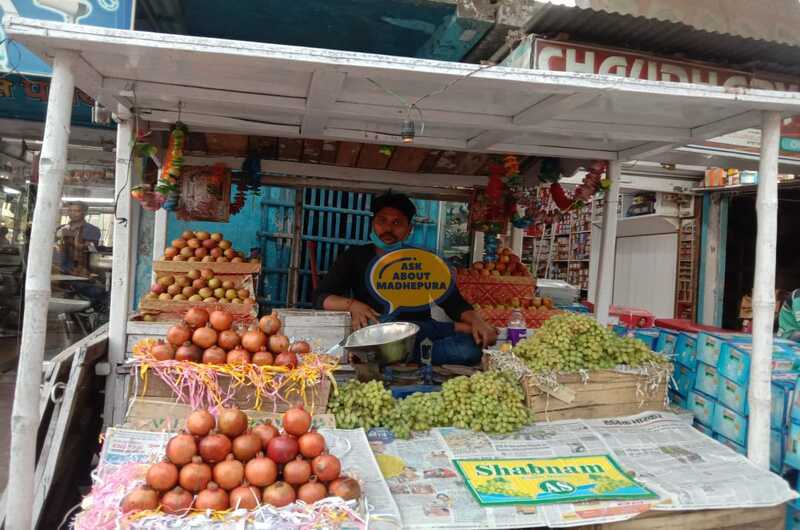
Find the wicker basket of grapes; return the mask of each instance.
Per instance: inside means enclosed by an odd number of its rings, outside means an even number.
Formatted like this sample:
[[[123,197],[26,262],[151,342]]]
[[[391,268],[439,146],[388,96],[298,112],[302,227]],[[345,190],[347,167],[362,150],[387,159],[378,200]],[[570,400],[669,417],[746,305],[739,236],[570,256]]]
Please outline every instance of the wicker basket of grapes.
[[[615,335],[610,329],[602,327],[592,317],[570,314],[560,314],[549,319],[530,337],[517,344],[511,352],[491,352],[486,354],[485,367],[512,370],[519,376],[525,393],[525,402],[536,420],[586,419],[633,414],[648,410],[666,410],[668,404],[667,393],[672,367],[668,359],[652,351],[641,340]]]

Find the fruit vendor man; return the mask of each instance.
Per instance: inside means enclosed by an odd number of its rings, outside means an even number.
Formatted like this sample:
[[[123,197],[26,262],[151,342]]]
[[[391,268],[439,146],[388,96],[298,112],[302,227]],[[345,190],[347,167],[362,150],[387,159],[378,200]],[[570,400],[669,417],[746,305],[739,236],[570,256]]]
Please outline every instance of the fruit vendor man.
[[[371,290],[367,282],[367,271],[375,257],[402,248],[412,231],[412,222],[416,213],[416,207],[406,195],[389,192],[378,197],[372,203],[372,231],[370,235],[371,244],[351,247],[340,255],[325,277],[320,282],[314,296],[315,307],[328,310],[347,311],[351,314],[354,330],[380,321],[384,306]],[[433,320],[430,309],[399,311],[394,319],[414,323],[421,327],[417,337],[417,356],[420,342],[428,338],[433,342],[432,359],[433,364],[453,364],[472,365],[479,362],[483,347],[494,344],[497,337],[495,328],[485,323],[455,288],[438,304],[453,322],[441,322]]]

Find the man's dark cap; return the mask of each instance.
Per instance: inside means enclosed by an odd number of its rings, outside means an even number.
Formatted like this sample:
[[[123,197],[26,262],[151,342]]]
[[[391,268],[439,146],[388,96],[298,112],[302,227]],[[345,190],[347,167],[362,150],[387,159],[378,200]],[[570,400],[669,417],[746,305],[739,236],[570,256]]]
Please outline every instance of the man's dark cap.
[[[385,208],[393,208],[402,212],[408,219],[410,223],[412,223],[417,211],[415,206],[406,194],[398,194],[390,191],[375,198],[372,203],[371,210],[373,214],[377,214],[381,210]]]

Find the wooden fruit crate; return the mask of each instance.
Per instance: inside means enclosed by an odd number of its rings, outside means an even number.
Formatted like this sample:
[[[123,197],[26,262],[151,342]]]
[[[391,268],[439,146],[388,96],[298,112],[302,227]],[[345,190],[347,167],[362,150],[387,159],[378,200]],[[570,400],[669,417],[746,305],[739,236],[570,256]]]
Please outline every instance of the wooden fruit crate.
[[[297,388],[293,387],[283,387],[279,393],[279,397],[274,399],[267,396],[262,396],[259,410],[266,412],[283,412],[296,405],[304,405],[307,411],[313,414],[323,414],[327,409],[327,404],[329,397],[331,384],[329,379],[323,377],[318,384],[313,386],[305,386],[305,401]],[[165,382],[154,372],[149,371],[146,386],[138,372],[132,374],[131,378],[139,378],[138,383],[132,380],[130,385],[131,393],[130,398],[166,399],[173,401],[177,398],[169,385]],[[219,375],[217,379],[220,387],[224,391],[233,390],[233,397],[230,403],[235,405],[244,410],[256,410],[256,399],[254,387],[246,384],[241,384],[226,375]]]
[[[177,320],[190,309],[194,307],[200,307],[210,312],[218,309],[222,309],[233,315],[236,320],[255,318],[258,313],[258,305],[254,303],[243,303],[239,304],[219,302],[215,303],[180,301],[172,301],[150,300],[143,297],[139,304],[140,311],[144,313],[169,315],[161,321]],[[230,279],[241,288],[247,289],[250,294],[250,298],[255,299],[255,293],[252,276],[248,275],[220,275],[219,278],[225,280]]]
[[[227,262],[223,263],[213,262],[196,262],[164,260],[155,260],[153,263],[153,270],[157,273],[185,273],[195,269],[210,269],[216,274],[226,275],[235,274],[256,274],[260,273],[261,267],[261,261],[257,260],[252,260],[248,262],[236,263]]]
[[[773,507],[755,508],[741,508],[710,510],[682,511],[660,511],[652,510],[625,521],[579,526],[574,530],[680,530],[684,529],[701,530],[783,530],[786,526],[786,505],[782,504]]]
[[[536,281],[533,277],[519,276],[480,276],[467,272],[458,272],[456,279],[457,287],[465,300],[471,304],[490,305],[502,305],[511,304],[514,298],[520,301],[524,299],[533,298],[536,286]]]
[[[148,373],[146,389],[138,370],[133,370],[130,377],[129,386],[129,399],[137,398],[152,398],[175,401],[176,397],[171,388],[152,371]],[[164,339],[170,323],[154,322],[144,322],[136,320],[132,320],[127,323],[126,352],[126,358],[131,358],[134,346],[143,339]],[[307,410],[313,414],[326,412],[331,384],[329,378],[323,377],[319,384],[305,389]],[[284,394],[291,389],[287,387],[282,390],[280,394],[286,401],[275,400],[262,396],[261,411],[270,412],[282,412],[289,408],[291,404],[304,404],[302,395],[295,388],[288,397]],[[253,409],[255,404],[255,392],[253,386],[240,384],[235,391],[233,402],[241,409]],[[225,390],[236,384],[228,375],[220,375],[218,378],[219,386]]]
[[[277,313],[282,322],[283,333],[293,339],[307,340],[317,352],[325,352],[339,343],[352,332],[351,315],[347,312],[311,310],[277,309]]]
[[[600,370],[588,372],[588,378],[576,373],[559,374],[556,378],[556,384],[541,383],[531,375],[522,376],[521,382],[525,395],[526,406],[534,413],[534,421],[551,421],[571,419],[588,419],[630,415],[649,410],[655,411],[668,409],[667,389],[672,369],[670,364],[661,367],[648,369],[645,373],[625,373],[613,370]],[[490,369],[497,367],[491,355],[485,355],[483,361],[484,369]]]
[[[538,308],[519,309],[522,313],[525,319],[527,327],[531,329],[538,328],[548,319],[552,316],[561,313],[561,311],[542,307]],[[496,327],[505,327],[511,318],[513,309],[505,309],[485,307],[481,307],[478,312],[482,319],[488,323]]]

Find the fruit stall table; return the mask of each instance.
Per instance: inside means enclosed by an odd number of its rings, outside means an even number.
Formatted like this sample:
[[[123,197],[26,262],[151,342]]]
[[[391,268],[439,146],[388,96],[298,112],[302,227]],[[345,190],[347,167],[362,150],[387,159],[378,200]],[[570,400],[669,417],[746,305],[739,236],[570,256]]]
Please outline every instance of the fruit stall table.
[[[385,144],[403,147],[411,139],[418,148],[459,151],[466,156],[456,166],[472,165],[469,155],[513,153],[608,160],[609,183],[598,274],[597,316],[606,326],[613,284],[616,207],[623,160],[645,158],[690,141],[695,142],[763,124],[761,167],[759,174],[759,217],[774,211],[781,116],[800,114],[800,96],[787,92],[701,86],[607,76],[476,66],[466,64],[180,36],[167,42],[157,35],[6,16],[3,22],[6,36],[54,63],[44,139],[38,197],[58,197],[63,180],[75,87],[117,116],[116,217],[132,221],[115,225],[109,329],[109,364],[104,421],[110,425],[121,423],[127,406],[124,368],[132,270],[138,214],[127,191],[131,170],[130,150],[140,118],[232,133],[300,138],[310,142],[341,141],[366,150],[382,151]],[[19,481],[9,493],[14,528],[31,528],[29,504],[33,489],[33,458],[43,346],[39,325],[47,308],[50,260],[31,260],[26,284],[29,291],[22,342],[15,409],[11,473]],[[277,169],[271,160],[257,170],[305,177],[317,183],[326,179],[348,180],[340,186],[371,190],[402,186],[425,195],[456,187],[486,185],[485,175],[442,176],[404,172],[400,177],[372,170],[354,179],[350,167],[341,170],[311,163]],[[769,445],[769,381],[770,349],[768,328],[773,316],[756,310],[755,321],[751,427],[753,459],[766,468]],[[776,229],[774,222],[759,226],[753,307],[768,307],[773,293],[774,245]],[[52,248],[57,200],[37,200],[30,248]],[[408,119],[399,135],[402,117],[414,114],[408,101],[425,101],[424,132],[408,135]],[[266,176],[264,181],[304,185],[303,179]],[[208,63],[214,63],[216,75],[209,76]],[[564,134],[563,123],[570,123],[570,134]],[[134,64],[119,58],[136,57]],[[156,219],[167,219],[161,210]]]

